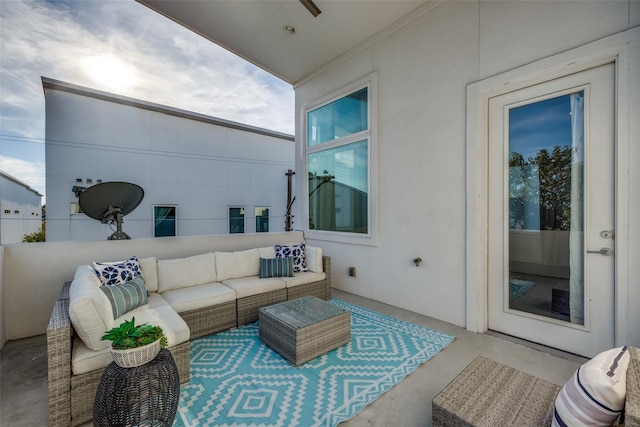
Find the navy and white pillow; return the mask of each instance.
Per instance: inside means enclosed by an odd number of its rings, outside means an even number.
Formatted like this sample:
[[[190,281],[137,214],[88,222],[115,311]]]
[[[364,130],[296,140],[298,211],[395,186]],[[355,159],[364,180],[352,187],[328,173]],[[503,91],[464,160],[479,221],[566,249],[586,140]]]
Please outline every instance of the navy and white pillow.
[[[629,351],[626,346],[602,352],[582,365],[562,388],[555,401],[552,427],[580,426],[591,427],[611,425],[623,411],[626,397],[626,374],[630,359]]]
[[[282,245],[276,244],[274,246],[276,258],[286,258],[291,257],[293,261],[293,266],[294,272],[303,272],[308,271],[305,255],[305,244],[303,241],[302,243]]]
[[[110,286],[127,282],[138,276],[142,276],[142,271],[140,267],[140,263],[135,255],[128,260],[115,262],[106,262],[102,263],[98,262],[93,262],[93,268],[103,285]]]

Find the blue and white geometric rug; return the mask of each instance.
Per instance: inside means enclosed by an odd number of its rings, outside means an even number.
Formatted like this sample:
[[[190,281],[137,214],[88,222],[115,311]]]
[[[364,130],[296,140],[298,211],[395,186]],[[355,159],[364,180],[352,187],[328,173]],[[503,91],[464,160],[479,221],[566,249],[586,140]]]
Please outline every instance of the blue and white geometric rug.
[[[292,366],[277,353],[259,340],[257,322],[232,330],[193,340],[190,347],[191,359],[191,384],[182,387],[177,416],[173,425],[177,427],[206,426],[288,427],[333,426],[352,417],[453,341],[454,336],[388,317],[379,313],[332,298],[331,302],[351,311],[352,333],[351,342],[296,368]]]

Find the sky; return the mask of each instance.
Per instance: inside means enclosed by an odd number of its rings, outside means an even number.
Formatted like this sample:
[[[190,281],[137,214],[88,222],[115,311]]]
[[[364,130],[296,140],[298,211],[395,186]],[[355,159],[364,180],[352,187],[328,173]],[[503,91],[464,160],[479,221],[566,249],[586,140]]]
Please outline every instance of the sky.
[[[290,85],[133,0],[97,0],[41,1],[0,0],[0,169],[45,195],[45,103],[41,77],[46,77],[86,87],[290,134],[294,134],[294,91]]]

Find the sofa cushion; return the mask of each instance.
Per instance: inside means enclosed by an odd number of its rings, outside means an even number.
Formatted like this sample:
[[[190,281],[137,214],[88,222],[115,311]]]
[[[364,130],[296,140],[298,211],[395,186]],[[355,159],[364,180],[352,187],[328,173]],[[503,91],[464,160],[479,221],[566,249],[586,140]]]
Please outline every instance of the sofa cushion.
[[[100,339],[105,332],[113,328],[114,322],[113,312],[108,297],[99,289],[102,285],[95,273],[84,266],[80,266],[77,270],[75,277],[71,284],[69,291],[69,316],[76,332],[88,348],[95,351],[109,347],[109,343]]]
[[[275,249],[274,246],[269,246],[265,247],[262,247],[258,248],[260,258],[274,258],[276,257],[275,253]]]
[[[260,278],[283,277],[293,277],[293,265],[292,260],[289,256],[288,258],[260,258]]]
[[[299,243],[282,245],[278,244],[274,245],[275,252],[276,254],[276,258],[292,257],[294,262],[294,272],[307,271],[305,248],[305,242]]]
[[[209,283],[200,285],[163,292],[162,296],[173,309],[180,313],[220,304],[231,301],[235,301],[236,297],[236,292],[230,288],[220,283]]]
[[[285,282],[280,278],[266,278],[262,279],[257,276],[253,276],[251,277],[246,277],[234,279],[230,279],[223,281],[223,284],[234,290],[238,299],[244,297],[251,296],[271,291],[285,288]]]
[[[317,273],[323,272],[322,255],[322,248],[305,245],[305,260],[309,271]]]
[[[134,310],[134,314],[136,318],[136,324],[148,323],[161,326],[168,340],[168,346],[172,346],[180,343],[180,340],[184,339],[184,328],[186,325],[182,320],[160,295],[156,293],[151,293],[148,298],[148,303],[145,307],[145,310]],[[71,367],[74,375],[85,373],[104,368],[113,361],[110,351],[110,341],[103,341],[108,346],[100,350],[95,351],[87,347],[83,341],[79,339],[74,339],[73,345]],[[149,320],[151,316],[142,312],[154,311],[160,316],[167,317],[167,321],[163,323],[153,320]]]
[[[157,260],[155,256],[146,258],[139,259],[140,267],[148,292],[158,292]]]
[[[101,286],[100,288],[105,294],[110,301],[114,317],[114,319],[140,306],[147,304],[147,291],[144,280],[141,276],[138,276],[129,281],[122,284],[107,286]]]
[[[135,316],[135,323],[139,325],[147,323],[154,326],[160,326],[167,338],[167,345],[171,347],[188,341],[190,337],[190,331],[188,325],[170,305],[165,301],[163,297],[157,294],[150,294],[149,299],[149,304],[137,308],[114,320],[114,325],[119,325],[125,321],[129,321]]]
[[[317,273],[309,271],[305,272],[294,273],[294,277],[290,277],[282,278],[285,282],[287,289],[292,287],[314,282],[323,280],[326,278],[326,274],[323,272]]]
[[[203,254],[182,258],[157,261],[158,281],[158,292],[162,293],[170,290],[183,288],[208,283],[216,282],[216,271],[215,258],[213,253]]]
[[[562,388],[555,401],[554,412],[552,426],[598,426],[609,425],[614,422],[624,408],[626,393],[626,376],[630,358],[627,346],[606,351],[599,354],[582,365]]]
[[[215,258],[218,282],[223,282],[228,279],[233,279],[251,276],[258,276],[260,271],[260,253],[258,249],[249,249],[249,250],[230,252],[215,252]]]
[[[139,262],[136,256],[134,256],[127,260],[112,262],[93,262],[92,266],[100,280],[105,285],[111,285],[123,283],[143,274],[140,268]]]

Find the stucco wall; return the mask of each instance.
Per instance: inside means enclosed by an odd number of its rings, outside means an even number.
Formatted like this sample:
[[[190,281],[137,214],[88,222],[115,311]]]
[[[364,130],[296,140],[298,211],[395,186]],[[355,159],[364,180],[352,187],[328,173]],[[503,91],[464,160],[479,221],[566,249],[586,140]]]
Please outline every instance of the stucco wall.
[[[78,178],[83,182],[77,185],[87,187],[86,179],[108,181],[128,181],[140,186],[146,191],[142,203],[124,219],[123,231],[133,238],[153,237],[153,205],[177,206],[177,236],[229,233],[229,206],[246,207],[245,232],[255,232],[255,207],[270,207],[270,231],[284,231],[287,196],[287,170],[294,169],[294,141],[283,133],[281,138],[274,131],[270,135],[211,123],[203,116],[169,108],[153,105],[154,109],[146,109],[148,103],[112,96],[111,100],[101,92],[77,89],[74,85],[71,91],[61,84],[51,85],[45,82],[46,102],[47,218],[47,241],[88,241],[105,239],[113,232],[109,227],[83,214],[71,214],[71,202],[79,202],[72,190]]]
[[[318,241],[332,257],[334,287],[463,326],[465,322],[466,202],[466,87],[471,83],[631,28],[640,24],[640,1],[536,2],[449,1],[443,3],[401,28],[359,49],[296,86],[296,139],[303,140],[302,107],[372,72],[378,72],[377,144],[378,164],[379,242],[378,246],[363,246]],[[630,176],[629,217],[640,217],[638,201],[638,165],[640,158],[636,143],[629,154]],[[633,89],[631,114],[638,115],[638,84]],[[640,241],[640,229],[635,225],[629,227],[632,242]],[[637,264],[632,261],[623,267],[632,272],[631,277],[640,276]],[[305,161],[298,146],[295,169],[302,170]],[[639,259],[638,243],[631,243],[629,259]],[[348,266],[357,266],[357,277],[348,277]],[[632,288],[629,297],[640,298],[640,290]],[[419,256],[424,262],[417,268],[411,261]],[[638,136],[638,126],[632,123],[630,132]],[[635,62],[633,75],[638,75],[640,68]],[[299,181],[296,194],[302,194],[302,185]],[[640,343],[636,327],[633,339]]]
[[[114,261],[126,259],[134,255],[140,258],[154,256],[159,259],[169,259],[216,251],[231,251],[271,245],[278,243],[291,243],[303,241],[303,236],[301,232],[266,233],[157,238],[114,241],[30,243],[0,246],[0,274],[0,299],[1,304],[0,326],[1,348],[4,341],[39,335],[45,333],[54,303],[60,292],[63,283],[72,279],[77,266],[95,261]]]

